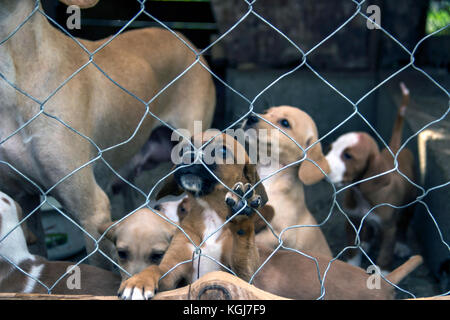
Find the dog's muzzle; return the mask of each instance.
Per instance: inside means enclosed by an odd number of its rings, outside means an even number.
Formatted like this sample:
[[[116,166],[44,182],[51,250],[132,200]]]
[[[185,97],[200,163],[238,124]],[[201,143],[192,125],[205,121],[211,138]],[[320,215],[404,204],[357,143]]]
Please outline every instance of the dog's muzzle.
[[[179,169],[174,173],[175,180],[180,187],[187,191],[192,193],[196,196],[200,196],[208,194],[212,192],[218,180],[207,170],[203,164],[193,164],[186,167],[182,167],[185,165],[178,165]],[[210,165],[207,165],[208,169],[214,172],[215,168],[214,164]]]
[[[251,115],[246,118],[243,126],[244,130],[246,130],[253,127],[255,124],[259,122],[259,118],[254,115]]]

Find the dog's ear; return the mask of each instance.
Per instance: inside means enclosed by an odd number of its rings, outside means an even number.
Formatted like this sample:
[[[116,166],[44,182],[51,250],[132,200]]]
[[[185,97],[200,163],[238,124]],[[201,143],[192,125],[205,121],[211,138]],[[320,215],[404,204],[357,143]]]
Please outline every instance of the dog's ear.
[[[92,7],[96,5],[99,1],[100,0],[59,0],[63,3],[68,6],[75,5],[83,9]]]
[[[254,185],[260,181],[260,178],[257,172],[256,165],[254,164],[246,164],[244,167],[244,175],[247,179],[251,185]],[[268,199],[268,197],[265,189],[263,183],[259,183],[254,189],[255,193],[261,196],[262,203],[261,206],[263,206],[267,203]]]
[[[118,224],[117,224],[110,229],[109,229],[105,236],[108,239],[112,242],[115,243],[116,241],[116,233]],[[103,234],[109,227],[115,223],[114,221],[112,222],[108,222],[103,224],[98,227],[98,232],[101,234]]]
[[[319,168],[313,163],[305,159],[301,164],[299,170],[298,175],[300,180],[306,185],[311,185],[317,183],[325,177]],[[322,147],[320,141],[307,151],[307,158],[313,160],[326,174],[330,173],[330,167],[327,160],[324,155],[322,151]],[[312,145],[313,143],[309,144]]]
[[[26,241],[27,245],[31,245],[36,243],[38,239],[37,238],[35,234],[29,229],[26,223],[27,222],[25,222],[21,224],[21,227],[23,231]],[[22,209],[20,205],[15,201],[14,202],[16,208],[17,214],[19,221],[20,221],[24,218]]]
[[[372,152],[368,158],[367,168],[364,173],[361,180],[367,179],[382,173],[390,170],[386,163],[379,152]],[[383,175],[374,179],[371,179],[366,182],[360,184],[360,188],[364,193],[368,192],[372,192],[381,188],[385,186],[391,182],[392,173],[387,174]]]
[[[179,196],[185,192],[176,182],[173,174],[168,177],[162,182],[162,187],[157,191],[155,199],[156,201],[166,196],[172,195],[175,196]]]

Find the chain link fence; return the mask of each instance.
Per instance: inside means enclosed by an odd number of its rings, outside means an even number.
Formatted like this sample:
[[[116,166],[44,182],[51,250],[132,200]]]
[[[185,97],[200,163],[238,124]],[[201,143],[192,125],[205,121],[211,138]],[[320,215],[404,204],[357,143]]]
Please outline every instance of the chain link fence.
[[[105,234],[116,225],[140,209],[147,207],[168,222],[173,224],[185,234],[195,249],[191,259],[174,266],[168,273],[185,263],[193,263],[201,257],[212,260],[234,275],[234,271],[202,252],[202,245],[238,214],[243,208],[216,230],[196,245],[182,228],[150,207],[151,199],[161,184],[179,168],[172,171],[157,182],[148,194],[124,177],[108,163],[103,154],[125,145],[134,139],[147,117],[152,117],[160,123],[183,136],[178,130],[152,111],[151,104],[184,76],[195,66],[200,66],[209,72],[216,81],[246,102],[248,107],[237,120],[227,126],[222,132],[235,127],[251,115],[261,118],[254,110],[254,105],[263,94],[283,79],[301,69],[308,69],[322,82],[346,101],[354,110],[346,119],[326,134],[322,135],[317,142],[305,149],[274,123],[269,123],[284,135],[288,136],[298,147],[304,155],[301,160],[284,167],[258,182],[260,183],[290,166],[301,164],[304,161],[310,161],[317,165],[314,161],[306,157],[307,151],[328,137],[350,120],[357,118],[364,122],[374,135],[390,152],[394,160],[395,168],[379,175],[369,178],[373,179],[392,172],[398,172],[420,191],[415,201],[399,208],[417,204],[424,207],[432,220],[443,244],[450,250],[448,239],[444,239],[440,227],[424,199],[431,191],[448,187],[449,181],[431,188],[426,189],[410,179],[398,170],[398,156],[405,146],[428,128],[439,123],[447,117],[450,105],[442,115],[435,118],[406,139],[397,152],[392,152],[377,130],[360,111],[360,105],[389,81],[405,70],[414,70],[422,74],[449,98],[448,90],[415,63],[415,55],[424,41],[450,27],[447,25],[422,38],[411,51],[398,40],[395,35],[367,15],[362,7],[368,4],[364,1],[349,0],[354,6],[354,10],[342,24],[308,51],[302,50],[302,44],[293,41],[254,8],[258,1],[241,0],[247,7],[246,12],[225,32],[203,49],[197,50],[188,42],[164,23],[145,10],[145,0],[139,1],[140,9],[119,31],[94,50],[90,50],[77,39],[73,37],[60,25],[43,11],[39,0],[36,0],[33,8],[23,21],[15,21],[16,25],[0,42],[0,51],[36,16],[41,15],[54,24],[85,52],[86,60],[82,65],[71,73],[56,89],[43,99],[32,95],[24,89],[13,75],[4,72],[5,68],[0,67],[0,92],[13,88],[20,97],[19,101],[30,100],[39,105],[39,111],[12,131],[6,132],[1,129],[0,149],[11,139],[27,129],[36,119],[46,117],[55,121],[60,126],[81,138],[96,151],[96,155],[88,162],[76,168],[55,184],[45,189],[40,181],[23,173],[19,166],[6,158],[0,158],[0,165],[19,176],[29,184],[29,188],[39,194],[42,200],[39,205],[26,215],[15,228],[7,232],[0,240],[0,245],[13,231],[26,223],[28,219],[45,205],[49,205],[93,242],[94,249],[64,274],[52,285],[44,284],[32,274],[22,269],[7,256],[0,254],[3,259],[45,288],[50,293],[63,278],[72,272],[73,268],[87,261],[92,255],[102,255],[125,273],[130,274],[100,248],[100,244],[105,241]],[[188,47],[196,57],[195,61],[182,72],[172,79],[149,100],[145,100],[133,93],[133,89],[117,82],[95,62],[95,57],[113,43],[118,36],[126,31],[142,14],[149,17],[162,28],[167,30],[180,41],[178,45]],[[358,17],[362,17],[383,33],[409,56],[410,61],[378,83],[357,100],[350,99],[309,63],[308,57],[345,27]],[[111,83],[144,107],[145,111],[132,135],[123,141],[107,148],[100,146],[90,137],[71,126],[69,121],[46,111],[46,104],[89,65],[93,66]],[[255,17],[287,41],[301,55],[301,59],[295,67],[279,76],[254,97],[247,97],[237,88],[231,86],[211,69],[200,57],[210,50],[225,38],[249,16]],[[97,239],[65,211],[49,201],[49,197],[56,188],[95,162],[103,162],[115,176],[147,199],[140,206],[117,221]],[[303,226],[291,226],[278,235],[279,245],[276,250],[284,249],[294,251],[315,261],[321,286],[320,299],[324,297],[327,275],[335,260],[340,259],[347,250],[356,248],[360,250],[373,266],[375,264],[359,243],[343,248],[329,263],[324,273],[320,273],[317,260],[300,251],[285,246],[281,238],[282,234],[292,228],[299,228]],[[339,189],[326,178],[333,190],[333,204],[326,218],[315,227],[319,228],[327,224],[335,209],[350,222],[347,214],[337,201],[337,196],[363,180]],[[364,215],[363,220],[379,207],[385,206],[396,207],[388,203],[383,203],[374,207]],[[203,163],[206,169],[229,191],[234,192],[227,186]],[[400,290],[414,298],[415,294],[392,284]],[[211,140],[199,148],[192,144],[195,151],[204,148]],[[362,227],[353,226],[359,236]],[[258,271],[268,262],[264,261]],[[2,57],[1,64],[7,63]],[[450,293],[443,291],[442,296]],[[23,54],[27,54],[25,46]],[[45,42],[38,45],[45,46]],[[0,53],[6,56],[5,51]]]

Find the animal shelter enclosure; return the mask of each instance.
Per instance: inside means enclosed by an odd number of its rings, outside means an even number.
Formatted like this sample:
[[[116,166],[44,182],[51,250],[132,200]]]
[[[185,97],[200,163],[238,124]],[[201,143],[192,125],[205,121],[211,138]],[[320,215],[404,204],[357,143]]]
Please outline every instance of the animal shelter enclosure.
[[[20,12],[20,20],[6,18],[0,11],[0,23],[7,26],[0,33],[0,95],[7,103],[0,107],[0,176],[0,189],[18,204],[18,221],[5,230],[0,222],[0,261],[25,278],[29,291],[0,291],[0,299],[52,299],[52,294],[94,257],[118,274],[134,275],[117,261],[121,258],[106,250],[106,244],[118,243],[108,235],[142,209],[160,218],[183,237],[192,252],[160,276],[169,279],[174,270],[188,265],[197,271],[198,282],[188,281],[155,296],[161,299],[284,299],[282,295],[253,286],[278,251],[293,254],[310,261],[318,280],[316,299],[326,299],[327,276],[344,269],[349,252],[361,253],[360,270],[392,287],[395,299],[438,297],[447,299],[450,292],[450,227],[449,208],[450,156],[449,87],[450,5],[449,1],[324,1],[286,0],[276,4],[271,0],[139,1],[92,1],[92,8],[67,10],[72,1],[25,0],[12,8],[0,3],[0,9],[11,16]],[[281,165],[271,174],[256,181],[244,193],[226,184],[217,172],[206,164],[202,156],[197,159],[227,195],[233,194],[243,206],[209,229],[197,243],[191,239],[190,230],[183,230],[181,215],[178,222],[164,215],[157,195],[177,172],[194,163],[175,166],[164,147],[174,148],[176,143],[166,141],[174,132],[184,139],[189,120],[203,120],[203,129],[218,128],[214,137],[198,146],[189,142],[194,153],[201,152],[222,133],[245,127],[250,118],[280,133],[297,151],[297,158]],[[263,207],[250,207],[250,197],[263,182],[307,163],[322,173],[322,178],[304,186],[304,203],[318,224],[290,225],[276,233],[261,212]],[[266,230],[272,230],[276,245],[246,280],[205,246],[218,240],[219,235],[249,208],[264,221]],[[386,148],[394,167],[345,183],[334,183],[325,169],[312,154],[318,147],[325,158],[341,136],[353,132],[363,132],[372,137],[380,150]],[[410,210],[411,218],[406,230],[407,250],[393,256],[389,273],[420,255],[423,261],[397,284],[376,265],[382,246],[383,229],[374,231],[370,248],[366,248],[363,228],[372,221],[382,221],[376,213],[387,208]],[[392,174],[398,174],[415,193],[412,201],[396,204],[381,200],[360,212],[361,224],[355,224],[344,205],[347,191]],[[34,254],[43,249],[49,261],[66,261],[69,267],[46,283],[40,280],[40,270],[21,266],[22,260],[7,255],[16,250],[11,241],[24,227],[23,238],[28,237],[26,226],[34,231],[37,219],[45,233],[27,248]],[[317,127],[317,140],[302,145],[283,123],[267,120],[269,107],[292,106],[305,112]],[[286,244],[283,235],[302,229],[321,229],[332,256],[325,264],[298,248]],[[143,62],[142,52],[152,47],[143,43],[144,33],[118,46],[122,35],[156,26],[164,30],[165,40],[158,43],[157,61]],[[71,42],[52,51],[44,49],[54,41],[33,33],[30,41],[27,35],[38,27],[58,33]],[[401,154],[406,149],[412,153],[414,180],[400,170]],[[88,211],[109,209],[110,217],[90,220],[72,208]],[[400,117],[403,122],[399,148],[391,151],[390,142]],[[228,274],[206,273],[202,279],[201,260]],[[37,197],[34,202],[7,192],[18,188]],[[86,227],[101,220],[111,224],[94,234]],[[113,299],[111,294],[80,294],[79,299]],[[177,56],[170,61],[169,54],[179,51],[188,57],[183,65]],[[158,85],[146,87],[147,75],[161,79]],[[145,143],[153,137],[159,138],[156,152]],[[107,117],[108,103],[117,103],[113,118]],[[68,52],[76,52],[68,64],[58,67]],[[77,299],[67,292],[53,295],[57,299]],[[80,27],[71,28],[68,21],[78,15]],[[212,286],[225,288],[222,293],[204,293]],[[153,151],[152,160],[131,157]],[[354,232],[353,243],[349,243],[347,231],[350,222]],[[76,103],[69,114],[62,106],[65,102]],[[159,64],[178,65],[170,73]],[[93,104],[92,110],[85,113],[80,105]],[[98,116],[101,120],[88,127],[83,125]],[[121,290],[121,298],[130,298],[136,295]],[[44,85],[56,79],[58,84],[50,89]],[[180,200],[179,195],[172,194],[165,201]],[[138,106],[139,112],[134,117],[130,106]],[[118,158],[125,159],[120,166],[111,164]],[[269,205],[273,190],[266,186]],[[15,105],[26,111],[16,114]],[[11,55],[21,45],[24,51]],[[93,176],[82,180],[88,170]],[[105,132],[95,127],[102,122]],[[161,260],[166,251],[157,254]]]

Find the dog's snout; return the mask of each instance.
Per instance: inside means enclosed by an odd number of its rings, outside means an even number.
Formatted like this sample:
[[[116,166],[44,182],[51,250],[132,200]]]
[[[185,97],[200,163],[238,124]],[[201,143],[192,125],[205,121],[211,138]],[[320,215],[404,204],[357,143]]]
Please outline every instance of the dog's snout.
[[[257,123],[258,123],[259,120],[257,116],[253,115],[251,115],[246,118],[246,126],[248,127],[253,125]]]

